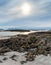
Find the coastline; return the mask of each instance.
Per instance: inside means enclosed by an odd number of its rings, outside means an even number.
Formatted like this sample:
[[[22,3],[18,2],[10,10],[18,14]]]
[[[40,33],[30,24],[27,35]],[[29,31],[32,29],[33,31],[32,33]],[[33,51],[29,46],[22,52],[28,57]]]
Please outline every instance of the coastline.
[[[51,31],[43,31],[39,30],[41,31],[36,31],[24,32],[11,36],[9,36],[10,38],[5,39],[5,37],[8,37],[6,36],[2,39],[0,39],[0,63],[1,65],[5,65],[8,64],[9,65],[9,63],[12,65],[12,64],[15,65],[15,63],[18,65],[30,65],[28,64],[35,65],[42,65],[46,64],[44,65],[48,64],[51,65]]]
[[[0,40],[3,39],[8,39],[12,37],[12,36],[21,35],[27,35],[32,33],[41,32],[48,32],[48,30],[38,30],[33,31],[31,30],[22,32],[24,31],[21,31],[17,30],[19,31],[11,31],[7,30],[9,31],[0,31],[0,34],[1,32],[2,34],[1,33],[0,36],[1,34],[0,39]],[[3,35],[1,35],[3,34],[8,35],[6,36]],[[10,32],[10,35],[9,35],[6,34],[9,34]],[[6,33],[5,34],[5,32],[6,32]]]

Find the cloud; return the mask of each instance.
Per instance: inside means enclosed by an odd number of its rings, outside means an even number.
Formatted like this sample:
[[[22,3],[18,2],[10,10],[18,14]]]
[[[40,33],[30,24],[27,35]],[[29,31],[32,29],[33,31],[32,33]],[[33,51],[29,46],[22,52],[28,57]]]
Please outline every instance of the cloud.
[[[11,28],[23,29],[27,29],[40,28],[46,28],[47,26],[47,28],[51,27],[51,20],[47,20],[49,21],[34,21],[36,22],[32,21],[24,21],[23,23],[19,24],[16,23],[16,25],[13,25],[13,22],[12,25],[8,25],[0,26],[0,28],[6,29]]]
[[[14,20],[20,18],[18,19],[22,18],[31,17],[34,19],[35,16],[36,18],[45,17],[46,19],[46,15],[51,17],[51,0],[1,0],[0,3],[0,23],[4,23],[10,21],[10,20]],[[24,3],[27,2],[31,4],[32,8],[32,13],[28,16],[24,16],[21,12],[21,5]],[[39,25],[39,24],[38,23],[38,25]]]

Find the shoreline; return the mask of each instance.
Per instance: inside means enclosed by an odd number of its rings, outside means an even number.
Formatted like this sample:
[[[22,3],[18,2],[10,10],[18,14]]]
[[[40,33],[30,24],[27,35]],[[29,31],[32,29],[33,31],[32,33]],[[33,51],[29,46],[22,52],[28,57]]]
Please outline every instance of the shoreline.
[[[0,39],[0,40],[3,39],[8,39],[12,37],[12,36],[21,35],[29,35],[27,34],[38,32],[36,31],[30,31],[28,32],[24,31],[26,32],[22,32],[18,31],[20,32],[12,31],[14,32],[10,31],[0,31],[4,34],[6,33],[4,32],[9,33],[13,33],[10,35],[6,36],[2,36],[1,34]]]
[[[28,32],[26,33],[24,32],[23,34],[21,33],[22,34],[15,35],[11,37],[9,39],[2,39],[0,40],[0,58],[2,56],[1,60],[5,56],[6,58],[4,58],[4,60],[7,58],[7,55],[9,58],[11,58],[8,60],[8,63],[10,59],[11,59],[11,61],[16,62],[21,65],[21,64],[27,64],[28,65],[30,61],[31,65],[35,64],[35,65],[38,65],[38,64],[36,64],[36,61],[38,63],[41,64],[42,61],[42,64],[44,64],[43,62],[46,62],[44,61],[45,60],[47,61],[46,59],[48,58],[51,58],[51,31],[31,31],[31,32]],[[48,62],[50,63],[50,61],[51,59],[48,59]],[[19,59],[17,59],[17,56],[19,57]],[[15,55],[17,53],[18,55]],[[10,54],[10,57],[9,57],[9,54]],[[0,61],[0,64],[2,61]],[[22,55],[22,54],[24,54]],[[34,62],[32,63],[32,62]],[[5,54],[6,54],[6,55]],[[8,54],[8,55],[7,54]],[[19,56],[18,55],[19,55]],[[18,62],[17,61],[18,61]],[[19,62],[19,63],[18,63]],[[12,64],[12,63],[11,63]],[[47,63],[46,63],[47,64]],[[51,65],[51,64],[50,65]]]
[[[7,34],[9,33],[12,35],[2,36],[1,34],[0,39],[8,39],[12,37],[12,36],[21,35],[26,35],[34,33],[38,32],[36,33],[41,32],[48,32],[48,30],[42,30],[44,31],[40,30],[38,30],[34,31],[31,30],[27,31],[22,32],[21,30],[21,32],[19,31],[0,31],[0,33],[2,33],[6,35]],[[4,33],[6,32],[6,34]],[[11,33],[12,33],[13,34],[11,34]]]

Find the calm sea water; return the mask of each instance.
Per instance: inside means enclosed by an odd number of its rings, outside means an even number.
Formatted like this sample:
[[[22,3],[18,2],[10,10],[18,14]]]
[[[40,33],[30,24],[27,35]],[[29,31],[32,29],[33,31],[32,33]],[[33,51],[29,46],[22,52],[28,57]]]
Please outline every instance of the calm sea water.
[[[2,39],[6,39],[10,38],[10,37],[21,33],[19,32],[15,32],[5,31],[7,32],[3,31],[1,32],[0,33],[0,41]]]
[[[38,32],[38,31],[34,31],[26,32],[13,32],[7,31],[3,31],[1,32],[0,33],[0,39],[6,39],[11,37],[12,36],[20,34],[26,35],[30,33]],[[39,32],[40,32],[41,31],[39,31]]]
[[[38,31],[34,31],[26,32],[17,32],[5,31],[0,32],[0,37],[5,36],[11,36],[19,34],[23,34],[24,35],[25,34],[26,35],[30,33],[39,32],[44,31],[45,32],[49,30],[36,30]]]
[[[0,32],[0,37],[3,36],[11,36],[16,35],[21,33],[19,32],[13,32],[5,31],[7,32],[2,31],[4,32]]]

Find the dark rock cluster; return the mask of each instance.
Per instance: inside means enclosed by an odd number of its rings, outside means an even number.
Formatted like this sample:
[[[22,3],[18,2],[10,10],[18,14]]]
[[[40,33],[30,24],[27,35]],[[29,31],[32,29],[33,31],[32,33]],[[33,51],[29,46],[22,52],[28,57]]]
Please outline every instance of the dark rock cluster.
[[[51,32],[36,32],[38,33],[33,33],[26,35],[21,35],[13,36],[12,38],[3,40],[0,40],[0,54],[7,52],[12,51],[24,52],[27,51],[28,52],[25,57],[26,57],[27,60],[30,61],[34,60],[35,56],[38,55],[42,54],[47,56],[49,53],[51,56]]]

